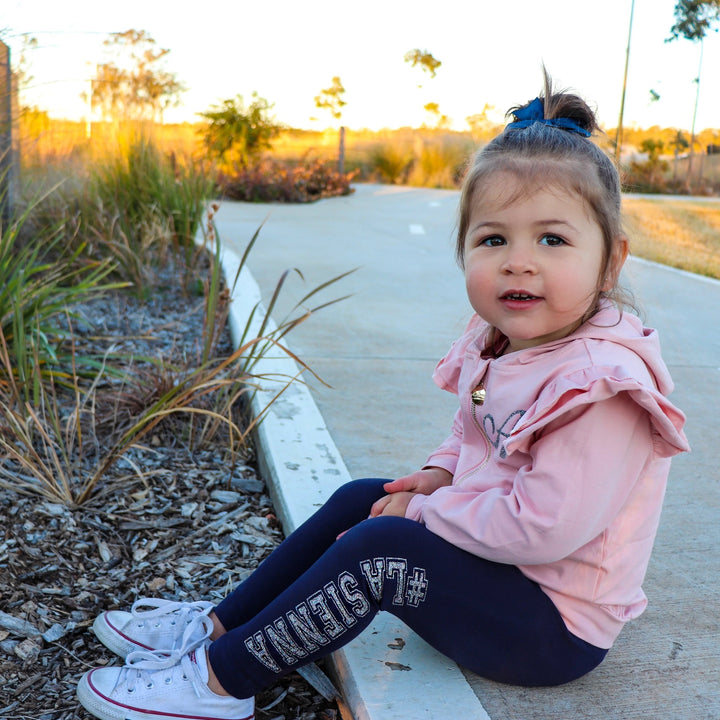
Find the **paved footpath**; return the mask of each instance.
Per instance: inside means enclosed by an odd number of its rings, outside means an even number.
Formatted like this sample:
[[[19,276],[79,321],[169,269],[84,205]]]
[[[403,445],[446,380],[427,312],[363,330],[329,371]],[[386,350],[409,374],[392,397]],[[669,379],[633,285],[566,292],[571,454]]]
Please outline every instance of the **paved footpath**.
[[[317,297],[322,301],[349,294],[350,298],[321,311],[287,337],[289,345],[331,388],[313,382],[307,396],[320,412],[303,420],[304,395],[289,391],[266,421],[266,442],[284,443],[298,460],[267,461],[288,492],[276,489],[276,503],[294,526],[320,502],[328,485],[352,477],[401,475],[418,467],[447,432],[456,405],[453,397],[437,389],[430,377],[434,365],[460,333],[469,314],[462,278],[453,258],[453,234],[458,196],[457,192],[358,184],[353,195],[301,206],[223,203],[217,218],[218,231],[227,251],[240,254],[260,224],[265,222],[248,264],[265,303],[284,269],[297,268],[303,275],[291,274],[274,317],[279,320],[307,291],[353,268],[355,272]],[[645,614],[625,629],[604,663],[586,678],[560,688],[523,689],[493,683],[461,671],[386,617],[355,641],[337,661],[355,717],[370,720],[410,720],[417,717],[507,720],[720,720],[720,448],[717,406],[720,399],[720,283],[632,258],[625,273],[645,312],[648,324],[660,330],[665,356],[677,385],[672,399],[688,414],[687,434],[694,451],[674,460],[660,531],[644,588],[651,602]],[[324,453],[327,467],[318,470],[309,448]],[[396,634],[406,641],[405,649],[389,648]],[[242,281],[235,296],[239,308],[248,282]]]

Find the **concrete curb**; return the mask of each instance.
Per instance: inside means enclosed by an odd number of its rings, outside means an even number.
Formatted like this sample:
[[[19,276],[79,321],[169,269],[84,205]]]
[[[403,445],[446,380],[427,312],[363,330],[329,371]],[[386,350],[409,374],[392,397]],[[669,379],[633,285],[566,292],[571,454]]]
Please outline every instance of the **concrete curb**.
[[[491,720],[457,665],[434,650],[401,622],[387,613],[381,613],[364,633],[332,656],[335,679],[355,720],[422,720],[449,716],[471,720]],[[263,379],[252,400],[252,412],[257,415],[273,402],[256,431],[256,447],[260,469],[286,534],[299,526],[341,485],[351,479],[345,464],[307,387],[299,381],[286,386],[287,380],[298,376],[299,368],[293,360],[279,351],[277,355],[259,360],[252,371]],[[251,317],[249,337],[256,337],[263,315],[260,290],[247,267],[242,267],[232,299],[229,322],[234,342],[238,344]],[[240,259],[232,250],[223,247],[222,260],[224,274],[229,283],[238,275]]]

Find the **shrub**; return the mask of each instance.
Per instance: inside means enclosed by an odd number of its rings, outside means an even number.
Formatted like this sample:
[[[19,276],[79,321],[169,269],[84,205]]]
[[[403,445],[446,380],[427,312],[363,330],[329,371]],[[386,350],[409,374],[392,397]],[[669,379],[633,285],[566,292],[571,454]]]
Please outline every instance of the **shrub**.
[[[390,143],[379,143],[373,147],[370,152],[369,163],[381,181],[393,184],[402,184],[406,182],[413,160],[412,148]]]
[[[88,194],[96,200],[95,225],[107,228],[109,222],[117,227],[130,249],[137,252],[150,243],[169,243],[180,251],[180,257],[188,261],[194,252],[194,240],[200,225],[206,204],[213,191],[213,183],[200,166],[193,163],[182,167],[174,156],[163,156],[152,141],[141,134],[130,138],[126,150],[94,171]]]
[[[145,482],[146,478],[126,454],[159,425],[172,428],[171,434],[196,449],[223,429],[233,459],[268,408],[253,419],[239,418],[244,395],[255,390],[254,364],[268,352],[288,352],[307,371],[313,372],[280,343],[286,334],[327,303],[308,309],[307,300],[340,277],[313,289],[278,327],[268,321],[288,273],[283,274],[255,338],[247,327],[234,352],[218,352],[233,288],[223,281],[220,265],[221,245],[212,220],[216,205],[210,207],[202,246],[196,245],[196,235],[202,224],[202,210],[211,187],[204,175],[179,168],[140,135],[121,154],[88,173],[88,178],[75,178],[30,207],[23,216],[0,233],[0,486],[77,506],[96,496],[110,476],[118,479],[116,465],[122,457]],[[82,355],[90,351],[72,313],[73,305],[91,299],[96,292],[123,287],[128,283],[99,284],[114,269],[133,280],[141,299],[157,265],[159,282],[175,284],[175,267],[184,266],[187,286],[198,287],[204,298],[202,330],[196,349],[173,360],[98,351],[98,338],[93,339],[95,356]],[[307,168],[280,168],[273,174],[290,200],[301,201],[350,192],[349,176],[339,175],[319,163]],[[277,398],[298,377],[279,378]],[[257,237],[257,232],[242,257],[241,268]],[[109,347],[120,338],[108,337]]]
[[[266,160],[255,165],[246,167],[238,167],[233,175],[219,174],[218,185],[223,197],[230,199],[251,202],[273,202],[306,203],[329,197],[347,195],[353,191],[350,184],[355,173],[342,174],[333,169],[328,163],[317,160],[311,163],[294,166],[270,160]]]
[[[666,161],[656,158],[652,158],[645,160],[635,160],[631,161],[623,174],[623,181],[624,189],[629,192],[652,193],[664,193],[670,191],[670,183],[666,178],[666,173],[669,167]]]
[[[29,399],[17,379],[16,364],[4,334],[0,333],[0,371],[7,379],[0,396],[0,487],[74,506],[83,504],[103,491],[110,474],[120,483],[135,475],[117,477],[116,464],[159,426],[187,444],[191,451],[202,447],[223,428],[231,460],[244,447],[255,425],[260,421],[274,400],[253,419],[240,418],[243,398],[254,391],[258,380],[253,374],[253,365],[268,353],[285,352],[299,363],[302,371],[313,371],[280,343],[285,335],[330,301],[309,310],[308,301],[318,292],[343,277],[334,278],[308,293],[284,321],[275,327],[269,320],[288,273],[281,277],[255,337],[247,330],[237,341],[239,348],[228,354],[218,353],[218,342],[226,324],[232,287],[225,286],[220,271],[221,244],[211,219],[218,206],[212,206],[209,212],[204,244],[214,249],[206,275],[201,337],[194,357],[183,356],[179,359],[124,357],[124,364],[100,362],[93,377],[82,377],[77,371],[76,342],[71,333],[65,358],[63,382],[41,381],[37,347],[33,347],[28,370],[37,392]],[[274,377],[278,381],[276,399],[297,377]],[[238,275],[260,231],[249,242],[241,262]],[[146,476],[130,462],[135,474],[147,482]]]
[[[154,143],[141,133],[128,136],[117,154],[104,159],[83,179],[67,179],[34,209],[33,220],[37,227],[56,226],[63,235],[63,244],[83,248],[83,255],[95,260],[112,258],[116,277],[133,284],[137,293],[142,296],[156,283],[156,269],[171,263],[176,264],[187,285],[197,250],[194,240],[201,223],[205,206],[215,187],[201,166],[195,163],[180,164],[175,157],[161,154]]]
[[[71,317],[73,306],[119,285],[103,283],[112,269],[110,262],[81,258],[84,247],[81,243],[73,252],[64,245],[62,232],[57,226],[30,232],[25,228],[32,206],[5,227],[0,227],[0,338],[11,361],[0,366],[0,388],[11,382],[17,383],[19,395],[26,399],[38,397],[39,385],[50,377],[60,380],[67,374],[68,357],[65,341],[68,337],[67,318]],[[94,360],[89,357],[73,357],[73,362],[82,367],[93,366]]]
[[[214,106],[209,110],[200,114],[208,123],[202,131],[203,141],[209,153],[221,164],[232,163],[245,167],[256,163],[262,152],[271,148],[272,140],[282,131],[282,126],[274,120],[270,114],[273,105],[253,92],[253,100],[247,108],[241,96],[224,100],[220,106]]]
[[[441,134],[427,137],[418,136],[415,146],[414,155],[414,161],[407,181],[412,186],[443,188],[453,189],[458,187],[464,171],[468,158],[472,151],[472,144],[464,138],[455,139],[454,137]]]

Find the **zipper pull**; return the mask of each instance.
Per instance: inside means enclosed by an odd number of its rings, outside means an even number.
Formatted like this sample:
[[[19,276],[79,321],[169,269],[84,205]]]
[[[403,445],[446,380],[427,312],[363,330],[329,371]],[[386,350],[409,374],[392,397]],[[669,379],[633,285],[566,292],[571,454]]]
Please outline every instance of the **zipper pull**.
[[[486,397],[486,391],[481,382],[471,394],[471,398],[474,405],[483,405],[485,401]]]

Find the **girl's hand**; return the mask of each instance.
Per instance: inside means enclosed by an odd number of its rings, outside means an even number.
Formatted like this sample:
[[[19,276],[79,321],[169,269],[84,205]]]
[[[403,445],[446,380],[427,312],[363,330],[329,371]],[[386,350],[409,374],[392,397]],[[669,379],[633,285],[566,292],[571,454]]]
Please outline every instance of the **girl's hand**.
[[[370,518],[388,515],[404,517],[409,503],[415,494],[429,495],[440,487],[452,485],[452,474],[442,468],[430,467],[386,483],[383,488],[388,494],[374,503],[369,514]],[[337,540],[344,535],[346,531],[337,536]]]
[[[429,495],[440,487],[451,485],[452,479],[452,474],[442,468],[430,467],[384,484],[384,489],[388,494],[373,504],[370,514],[370,518],[385,515],[405,516],[408,504],[415,494]]]
[[[438,488],[451,485],[453,477],[451,473],[439,467],[430,467],[415,472],[403,477],[394,480],[385,484],[384,489],[387,493],[392,494],[400,492],[408,492],[418,494],[430,495]]]
[[[384,496],[373,504],[370,513],[370,518],[382,516],[395,516],[404,517],[408,505],[415,493],[409,492],[398,492]]]

